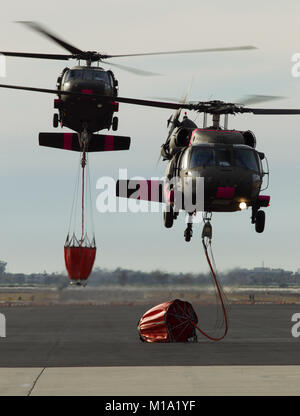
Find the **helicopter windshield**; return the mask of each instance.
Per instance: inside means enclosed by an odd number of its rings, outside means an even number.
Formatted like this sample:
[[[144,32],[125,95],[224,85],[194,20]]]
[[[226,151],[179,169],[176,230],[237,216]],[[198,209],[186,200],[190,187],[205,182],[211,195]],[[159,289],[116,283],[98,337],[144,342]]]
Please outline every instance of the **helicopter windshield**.
[[[69,70],[67,74],[65,80],[65,82],[76,80],[82,80],[83,78],[83,71],[81,70]]]
[[[227,167],[231,166],[231,153],[229,149],[221,148],[223,149],[216,149],[216,158],[218,162],[218,165],[222,167]]]
[[[257,161],[255,155],[253,151],[249,149],[234,149],[234,153],[235,163],[236,166],[245,168],[253,170],[257,172],[259,171]]]
[[[107,72],[102,70],[91,70],[81,69],[75,70],[77,69],[73,69],[68,72],[68,73],[65,80],[66,82],[70,81],[79,80],[88,80],[101,81],[109,82],[109,78]]]
[[[243,168],[259,172],[259,167],[257,159],[253,150],[250,149],[234,148],[233,151],[228,148],[213,148],[198,146],[192,148],[190,163],[190,168],[204,167],[211,166],[230,167],[234,166]]]
[[[83,79],[86,80],[104,81],[108,82],[108,75],[105,71],[101,70],[84,70],[83,73],[84,71]]]
[[[214,155],[213,150],[207,147],[193,147],[190,162],[190,168],[193,168],[205,166],[214,166],[215,164],[215,159]]]

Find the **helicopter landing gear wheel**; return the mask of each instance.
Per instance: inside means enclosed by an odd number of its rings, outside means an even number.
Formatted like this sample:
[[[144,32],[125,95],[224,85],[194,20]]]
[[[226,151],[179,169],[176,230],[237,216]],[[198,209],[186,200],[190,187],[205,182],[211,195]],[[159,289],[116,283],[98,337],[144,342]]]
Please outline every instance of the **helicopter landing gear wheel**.
[[[188,223],[186,230],[184,232],[184,237],[186,242],[189,242],[191,239],[193,233],[192,228],[192,223]]]
[[[59,122],[58,118],[58,114],[56,112],[53,116],[53,127],[56,128],[58,127]]]
[[[173,222],[174,216],[173,209],[170,205],[168,208],[165,208],[164,215],[164,226],[167,228],[171,228],[173,226]]]
[[[118,129],[118,117],[113,117],[112,124],[112,130],[115,131]]]
[[[261,233],[264,231],[265,225],[265,212],[261,210],[257,211],[255,222],[255,228],[256,232]]]
[[[188,213],[187,227],[184,232],[184,237],[186,242],[188,242],[190,241],[193,234],[192,228],[193,222],[192,217],[193,219],[193,213]]]

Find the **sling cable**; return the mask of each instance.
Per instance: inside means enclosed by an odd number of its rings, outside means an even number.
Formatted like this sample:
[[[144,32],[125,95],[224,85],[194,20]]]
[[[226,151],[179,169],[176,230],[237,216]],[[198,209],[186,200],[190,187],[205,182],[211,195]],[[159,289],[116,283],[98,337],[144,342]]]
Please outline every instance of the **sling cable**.
[[[200,328],[195,322],[191,321],[194,326],[203,336],[212,341],[219,341],[225,338],[227,334],[229,326],[228,321],[228,316],[226,304],[228,302],[224,293],[221,285],[217,277],[216,267],[212,251],[211,243],[212,237],[212,227],[210,222],[211,216],[209,218],[208,213],[204,213],[204,224],[202,234],[202,242],[207,262],[208,263],[215,287],[216,291],[216,298],[220,301],[221,305],[222,313],[221,320],[219,317],[216,324],[216,329],[222,329],[223,333],[217,336],[216,335],[212,336],[205,331]]]
[[[87,149],[84,144],[80,156],[80,161],[73,199],[68,233],[64,247],[64,255],[66,268],[70,279],[71,284],[81,285],[85,286],[93,267],[96,255],[96,245],[92,211],[90,178],[87,153]],[[88,205],[90,209],[89,216],[87,215],[88,211]],[[90,218],[91,224],[88,223]]]

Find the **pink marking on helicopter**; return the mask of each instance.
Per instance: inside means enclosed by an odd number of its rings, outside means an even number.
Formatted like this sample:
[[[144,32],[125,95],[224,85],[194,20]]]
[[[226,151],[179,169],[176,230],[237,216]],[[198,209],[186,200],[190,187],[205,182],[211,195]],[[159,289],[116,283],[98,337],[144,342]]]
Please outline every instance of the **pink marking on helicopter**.
[[[192,142],[194,138],[195,134],[199,129],[198,128],[196,129],[192,131],[194,132],[192,132],[189,144],[190,147],[192,144]]]
[[[159,197],[160,193],[160,188],[161,182],[157,180],[141,180],[139,181],[138,182],[139,188],[138,193],[137,200],[143,200],[155,202],[161,202]]]
[[[258,199],[261,204],[261,206],[266,207],[270,205],[270,196],[264,195],[260,195],[259,194]]]
[[[206,129],[202,129],[198,128],[194,130],[193,131],[190,139],[189,146],[191,146],[196,132],[212,132],[233,133],[240,133],[240,131],[234,130],[222,130]]]
[[[119,111],[119,102],[114,102],[116,101],[112,102],[111,103],[111,104],[114,108],[114,110],[112,111],[117,112]]]
[[[63,149],[68,150],[72,150],[73,133],[64,133],[64,140]]]
[[[151,200],[151,180],[140,180],[138,183],[139,186],[137,199],[140,200],[152,201]]]
[[[173,188],[171,191],[168,186],[169,185],[164,185],[164,191],[165,201],[167,205],[169,205],[174,202],[174,192]]]
[[[114,150],[114,136],[108,135],[106,135],[105,138],[104,151],[110,151]]]
[[[227,186],[228,187],[218,187],[217,190],[217,198],[224,199],[231,199],[234,197],[235,191],[235,189],[236,188]]]
[[[86,94],[93,94],[93,90],[89,89],[83,89],[82,88],[81,93]]]

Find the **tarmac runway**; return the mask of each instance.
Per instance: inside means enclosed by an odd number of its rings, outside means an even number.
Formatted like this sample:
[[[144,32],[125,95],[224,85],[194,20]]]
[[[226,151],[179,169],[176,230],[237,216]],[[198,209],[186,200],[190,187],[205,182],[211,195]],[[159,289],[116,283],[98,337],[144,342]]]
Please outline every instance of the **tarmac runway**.
[[[150,395],[257,395],[300,394],[300,338],[293,338],[290,328],[295,324],[291,320],[292,314],[300,312],[300,305],[235,305],[231,306],[229,334],[222,342],[211,342],[199,334],[198,343],[174,344],[148,344],[140,342],[136,326],[141,315],[153,305],[133,306],[72,306],[0,308],[0,312],[6,316],[7,329],[6,338],[0,338],[0,395]],[[207,327],[213,312],[210,306],[195,306],[201,327]]]
[[[119,306],[72,306],[0,308],[0,312],[6,316],[7,333],[5,338],[0,338],[0,367],[10,367],[109,366],[160,366],[249,365],[300,365],[300,338],[294,338],[291,333],[292,322],[291,317],[295,312],[300,312],[300,305],[231,305],[229,329],[228,335],[223,341],[217,342],[209,341],[199,334],[198,343],[176,344],[149,344],[140,342],[137,330],[137,322],[144,312],[154,305],[142,306]],[[211,319],[214,308],[207,306],[195,307],[201,327],[206,327]]]

